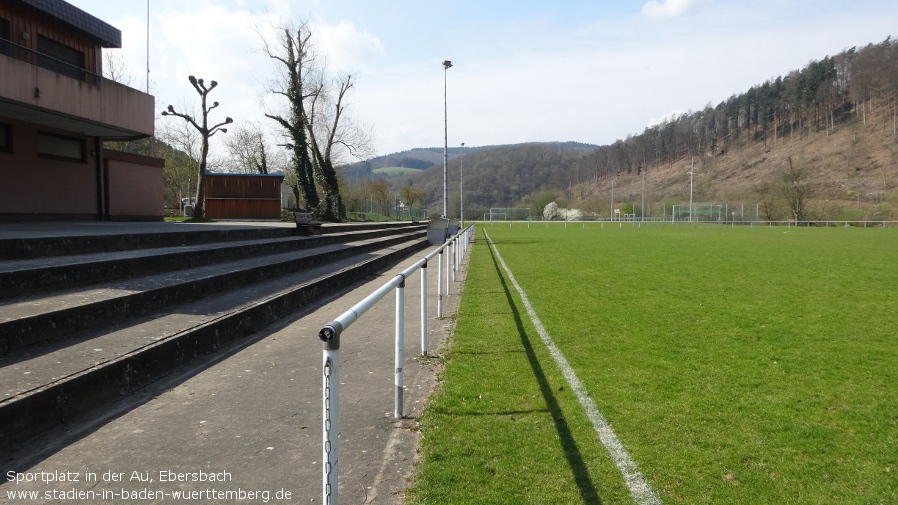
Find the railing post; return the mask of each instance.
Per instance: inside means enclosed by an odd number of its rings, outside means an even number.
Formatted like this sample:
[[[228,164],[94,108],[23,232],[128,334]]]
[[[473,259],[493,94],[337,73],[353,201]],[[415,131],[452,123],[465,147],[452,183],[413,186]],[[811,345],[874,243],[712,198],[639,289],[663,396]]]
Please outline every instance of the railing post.
[[[458,247],[457,238],[453,238],[451,242],[452,246],[450,258],[451,262],[451,267],[452,281],[456,281],[456,274],[458,259]]]
[[[450,293],[451,289],[451,278],[450,280],[451,269],[450,262],[451,264],[452,247],[452,243],[450,240],[446,245],[447,250],[446,261],[446,284],[445,289],[447,297]]]
[[[458,280],[458,268],[461,264],[462,244],[461,235],[455,236],[455,268],[452,272],[452,280]]]
[[[427,262],[425,261],[421,268],[421,296],[420,300],[421,306],[421,352],[422,356],[426,356],[428,351],[427,334]]]
[[[326,505],[338,505],[339,445],[339,355],[340,334],[343,326],[336,322],[332,322],[319,332],[319,336],[324,342],[323,365],[323,466],[323,493]]]
[[[396,388],[395,395],[394,418],[399,419],[403,418],[403,385],[404,339],[404,319],[405,299],[404,295],[405,287],[405,279],[403,278],[396,290],[395,334],[395,384]]]
[[[437,317],[442,319],[442,280],[443,276],[442,275],[443,263],[442,258],[443,252],[443,248],[441,248],[439,253],[438,262],[438,273],[437,286],[438,290],[437,299]]]

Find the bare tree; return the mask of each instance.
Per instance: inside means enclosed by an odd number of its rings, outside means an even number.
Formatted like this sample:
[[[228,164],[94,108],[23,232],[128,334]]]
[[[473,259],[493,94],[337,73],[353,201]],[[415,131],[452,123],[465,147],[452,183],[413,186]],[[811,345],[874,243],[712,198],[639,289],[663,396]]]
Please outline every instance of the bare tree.
[[[201,97],[201,108],[202,120],[200,125],[190,114],[177,112],[173,106],[169,105],[166,111],[161,112],[163,116],[176,116],[183,119],[199,132],[201,139],[201,148],[197,175],[197,190],[194,211],[194,218],[202,218],[204,214],[204,185],[209,147],[209,139],[219,131],[228,132],[223,126],[232,123],[233,119],[228,117],[222,122],[210,127],[208,123],[208,113],[220,105],[216,100],[211,106],[207,106],[207,95],[219,84],[212,80],[207,88],[203,80],[192,75],[187,78]]]
[[[325,220],[338,221],[344,220],[346,211],[340,192],[340,186],[335,167],[339,159],[338,151],[361,157],[371,153],[371,134],[350,119],[347,113],[346,98],[355,82],[350,74],[342,74],[335,78],[329,78],[321,59],[317,58],[311,43],[312,34],[307,24],[303,23],[297,28],[280,27],[281,36],[276,47],[263,40],[266,53],[270,58],[280,63],[282,74],[279,81],[270,92],[286,97],[289,104],[289,115],[265,114],[283,127],[289,140],[287,146],[293,151],[293,165],[306,206],[320,218]]]
[[[163,181],[168,192],[180,205],[180,199],[191,194],[194,184],[200,150],[200,142],[199,133],[186,122],[165,122],[158,125],[156,137],[160,142],[156,144],[156,155],[165,159],[165,164],[163,170]]]
[[[132,87],[135,81],[135,77],[129,70],[123,54],[120,50],[104,49],[102,53],[103,65],[103,76],[108,79],[117,82],[126,86]]]
[[[405,186],[400,189],[400,197],[403,202],[404,203],[411,208],[417,203],[423,203],[424,199],[426,195],[424,190],[418,187],[412,186]]]
[[[769,222],[778,220],[780,216],[780,211],[779,192],[768,182],[764,182],[758,187],[759,209],[764,219]]]
[[[378,205],[381,214],[388,215],[391,213],[391,208],[393,201],[393,193],[392,188],[386,180],[381,178],[369,182],[367,190],[373,203]]]
[[[230,162],[235,165],[238,172],[265,174],[272,173],[272,161],[275,156],[266,140],[265,135],[258,125],[250,123],[246,126],[233,128],[224,141],[230,156]]]
[[[341,221],[345,219],[346,212],[340,196],[338,182],[332,159],[332,152],[341,116],[344,111],[343,100],[346,94],[352,86],[352,76],[347,74],[344,78],[339,81],[336,102],[333,107],[331,117],[332,121],[320,128],[317,121],[324,116],[316,106],[320,108],[327,100],[327,96],[324,81],[320,82],[315,92],[311,97],[311,104],[304,118],[308,136],[316,182],[322,189],[325,196],[325,207],[322,212],[323,218],[337,221]],[[319,130],[324,138],[323,144],[319,140]]]
[[[808,204],[813,195],[813,184],[809,175],[806,169],[802,167],[798,167],[794,166],[791,156],[788,160],[789,168],[781,177],[778,186],[780,193],[784,198],[791,214],[794,220],[798,222],[806,220]]]
[[[310,48],[311,34],[304,25],[295,30],[295,39],[293,30],[285,27],[280,29],[281,36],[276,49],[263,39],[265,51],[270,58],[280,63],[283,71],[281,78],[280,87],[270,91],[286,98],[289,105],[289,114],[285,116],[270,114],[265,116],[275,121],[285,130],[288,142],[284,145],[292,152],[292,163],[296,178],[298,190],[307,210],[317,214],[320,200],[315,187],[312,163],[309,154],[305,123],[304,101],[307,96],[304,92],[304,76],[311,59]]]

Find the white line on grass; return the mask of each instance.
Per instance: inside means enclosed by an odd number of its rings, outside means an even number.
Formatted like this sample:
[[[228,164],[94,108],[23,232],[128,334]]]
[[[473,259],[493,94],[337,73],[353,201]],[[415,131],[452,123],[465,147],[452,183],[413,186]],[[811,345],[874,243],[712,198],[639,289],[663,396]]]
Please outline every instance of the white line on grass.
[[[623,445],[617,437],[577,376],[540,321],[527,296],[500,255],[498,249],[484,229],[487,240],[494,250],[497,258],[520,296],[527,311],[539,335],[583,407],[602,443],[606,448],[622,475],[630,491],[631,495],[639,505],[661,505],[661,501],[647,482]]]

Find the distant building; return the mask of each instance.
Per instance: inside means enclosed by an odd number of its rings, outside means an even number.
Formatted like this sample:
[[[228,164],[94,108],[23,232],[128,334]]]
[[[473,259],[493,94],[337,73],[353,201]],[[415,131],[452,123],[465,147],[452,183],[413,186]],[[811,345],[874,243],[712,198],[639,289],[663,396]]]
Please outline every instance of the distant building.
[[[278,174],[207,173],[205,179],[205,217],[212,219],[258,219],[281,220],[284,174]]]
[[[0,220],[161,220],[163,213],[162,159],[104,150],[102,140],[134,140],[154,135],[154,96],[102,78],[102,48],[121,48],[121,31],[61,0],[0,0]]]

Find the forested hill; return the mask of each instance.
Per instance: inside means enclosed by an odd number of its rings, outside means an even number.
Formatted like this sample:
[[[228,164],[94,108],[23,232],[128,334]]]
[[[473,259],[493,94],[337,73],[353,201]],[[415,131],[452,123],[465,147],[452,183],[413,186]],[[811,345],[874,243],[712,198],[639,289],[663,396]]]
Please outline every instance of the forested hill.
[[[436,165],[443,166],[444,147],[431,147],[429,148],[418,148],[380,156],[367,160],[341,167],[342,174],[351,179],[355,179],[372,176],[374,170],[387,167],[402,167],[423,170]],[[506,145],[498,146],[494,145],[463,147],[448,147],[448,158],[454,158],[461,155],[471,155],[481,151],[511,147],[523,147],[541,143],[526,143],[528,144]],[[594,149],[599,146],[574,142],[553,142],[552,145],[580,151]]]
[[[493,207],[517,207],[526,196],[542,189],[567,188],[572,181],[568,178],[574,173],[573,167],[589,153],[594,153],[599,146],[572,142],[554,143],[534,143],[498,146],[455,157],[450,161],[449,173],[450,185],[450,199],[458,205],[458,188],[461,183],[459,169],[464,169],[464,197],[467,207],[479,209]],[[425,189],[426,201],[442,201],[442,163],[408,178],[407,182]]]
[[[617,180],[619,201],[641,202],[641,175],[644,170],[650,194],[646,206],[666,199],[683,201],[689,198],[689,172],[695,164],[694,198],[706,201],[730,202],[770,208],[769,218],[780,219],[788,217],[784,176],[791,163],[809,179],[807,218],[831,218],[851,203],[859,213],[872,218],[898,217],[898,43],[889,38],[880,43],[852,49],[809,63],[805,68],[766,81],[713,107],[681,115],[614,144],[602,147],[576,165],[580,173],[572,177],[589,196],[571,195],[576,204],[605,212],[611,204],[588,201],[599,194],[609,194],[611,180]]]
[[[879,44],[871,44],[862,49],[853,48],[811,63],[803,69],[767,81],[740,94],[735,94],[715,107],[708,106],[700,111],[687,113],[645,130],[642,134],[630,137],[600,149],[599,168],[601,172],[612,173],[637,169],[642,165],[661,165],[670,163],[685,156],[701,156],[725,153],[736,144],[749,139],[774,148],[784,138],[804,137],[813,133],[831,131],[839,125],[858,120],[865,124],[870,114],[890,115],[894,122],[898,108],[898,44],[889,38]]]
[[[645,199],[646,215],[660,215],[673,203],[688,201],[690,194],[689,172],[694,169],[693,197],[698,201],[730,202],[741,207],[767,207],[771,219],[788,216],[783,198],[783,176],[791,164],[814,180],[810,209],[819,218],[854,204],[854,215],[898,218],[898,58],[898,44],[890,38],[880,43],[852,49],[809,63],[805,68],[768,80],[713,106],[680,115],[606,146],[570,143],[540,143],[476,148],[450,148],[450,209],[457,209],[460,164],[464,164],[465,209],[474,215],[492,207],[531,206],[536,215],[549,197],[555,197],[560,205],[608,216],[611,212],[611,190],[615,185],[615,208],[627,202],[633,212]],[[442,147],[397,153],[392,160],[423,160],[435,164],[417,174],[394,181],[394,186],[416,186],[425,190],[425,203],[432,212],[442,204]],[[379,162],[391,166],[387,157]]]

